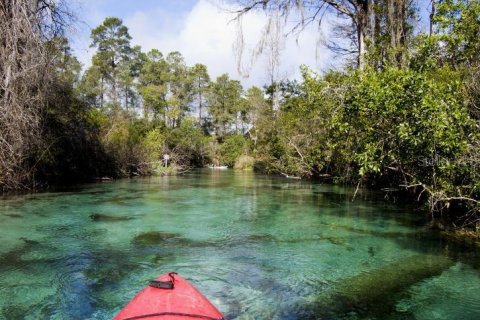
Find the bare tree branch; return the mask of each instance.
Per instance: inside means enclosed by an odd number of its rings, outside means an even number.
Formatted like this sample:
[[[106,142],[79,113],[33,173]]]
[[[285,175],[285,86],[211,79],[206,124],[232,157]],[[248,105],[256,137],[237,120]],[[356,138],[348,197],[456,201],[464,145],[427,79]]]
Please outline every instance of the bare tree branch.
[[[31,166],[28,161],[33,149],[38,146],[41,128],[39,127],[43,102],[48,88],[50,70],[48,66],[51,61],[45,42],[62,33],[69,19],[64,10],[63,2],[56,0],[39,0],[31,1],[9,0],[1,0],[0,5],[0,148],[0,189],[25,188],[32,177]]]

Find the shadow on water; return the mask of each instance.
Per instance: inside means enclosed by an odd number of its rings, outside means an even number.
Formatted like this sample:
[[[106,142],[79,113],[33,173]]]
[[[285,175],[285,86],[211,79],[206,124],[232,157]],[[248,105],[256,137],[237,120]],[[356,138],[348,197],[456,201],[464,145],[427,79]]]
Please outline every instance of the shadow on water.
[[[410,231],[391,231],[380,228],[359,228],[352,225],[347,225],[333,224],[326,222],[319,222],[327,227],[332,227],[336,229],[348,231],[349,233],[359,235],[357,236],[384,238],[393,241],[403,249],[416,251],[422,254],[436,254],[447,255],[452,259],[456,261],[460,261],[476,269],[480,269],[480,248],[465,241],[453,241],[439,231],[430,229],[428,225],[424,223],[423,219],[417,220],[418,225],[413,228],[410,223]],[[403,221],[400,219],[399,225],[404,226],[408,226],[407,218]]]
[[[22,256],[26,253],[30,251],[38,245],[39,245],[39,242],[31,240],[24,238],[19,239],[24,241],[23,243],[17,247],[0,255],[0,270],[8,267],[17,266],[22,263]]]
[[[113,215],[101,213],[93,213],[89,216],[92,221],[97,222],[113,222],[126,221],[133,220],[139,218],[139,216],[127,216]]]
[[[288,239],[279,238],[269,234],[262,233],[216,239],[206,240],[193,240],[183,237],[177,233],[158,231],[148,231],[136,235],[131,242],[134,246],[141,247],[176,248],[180,247],[185,248],[219,248],[242,247],[248,244],[254,244],[263,245],[268,243],[287,244],[291,244],[326,241],[334,245],[338,245],[342,246],[346,244],[346,239],[341,237],[316,235],[312,237],[304,237]]]
[[[188,239],[182,238],[179,234],[175,233],[158,231],[150,231],[148,232],[144,232],[137,235],[132,239],[132,245],[143,247],[147,246],[170,245],[179,245],[184,246],[192,243]]]
[[[73,319],[84,319],[91,318],[95,311],[101,306],[110,305],[109,301],[98,300],[98,298],[106,293],[119,288],[124,279],[144,269],[146,264],[151,267],[155,266],[159,267],[167,261],[172,261],[175,256],[171,253],[165,253],[160,250],[155,250],[149,253],[141,249],[136,253],[130,253],[120,250],[93,250],[89,251],[84,248],[80,252],[75,250],[59,256],[51,255],[45,252],[58,252],[56,248],[47,247],[39,241],[24,239],[22,244],[0,256],[0,273],[5,274],[12,272],[16,274],[24,274],[12,288],[13,278],[0,278],[0,285],[15,290],[27,291],[33,286],[37,291],[43,286],[52,286],[45,295],[39,295],[27,306],[15,304],[14,297],[6,296],[2,297],[3,306],[0,312],[0,319],[23,319],[27,317],[32,317],[46,319],[50,318]],[[37,280],[30,275],[49,270],[56,270],[51,279],[45,278]]]
[[[23,215],[15,213],[3,213],[3,215],[11,218],[23,218]]]
[[[395,238],[396,243],[402,248],[426,254],[440,254],[448,256],[452,260],[461,262],[471,267],[476,270],[480,270],[480,248],[469,243],[452,241],[446,237],[441,232],[434,230],[428,230],[424,229],[416,233],[410,237],[401,237]]]
[[[414,255],[397,261],[367,272],[362,272],[357,275],[337,281],[333,286],[326,288],[320,285],[317,290],[318,293],[311,302],[304,302],[292,310],[284,310],[285,318],[300,319],[361,319],[365,318],[374,319],[401,318],[408,315],[398,313],[395,309],[395,305],[406,291],[413,285],[439,275],[455,263],[446,256],[428,255]]]

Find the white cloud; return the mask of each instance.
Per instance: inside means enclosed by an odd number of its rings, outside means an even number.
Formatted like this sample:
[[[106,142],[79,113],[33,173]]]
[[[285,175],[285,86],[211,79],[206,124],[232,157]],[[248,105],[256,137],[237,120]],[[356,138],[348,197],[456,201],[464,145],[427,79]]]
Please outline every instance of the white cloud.
[[[156,48],[165,53],[177,50],[183,54],[188,65],[199,63],[206,64],[213,79],[223,73],[228,72],[232,78],[240,79],[246,87],[253,85],[261,86],[268,81],[267,70],[264,58],[259,57],[251,69],[249,79],[242,78],[238,71],[233,46],[237,36],[235,23],[231,21],[233,17],[231,13],[221,9],[210,1],[206,0],[199,0],[188,12],[175,12],[162,10],[162,5],[148,11],[133,11],[122,18],[129,29],[133,39],[132,43],[141,45],[144,51]],[[299,65],[305,64],[316,70],[320,71],[330,66],[330,55],[325,48],[318,46],[319,30],[314,26],[309,26],[300,35],[297,40],[292,36],[287,39],[281,57],[279,74],[283,77],[299,78]],[[250,50],[254,49],[267,19],[263,12],[252,12],[243,17],[243,32],[245,40],[245,52],[247,57]],[[80,53],[82,62],[87,63],[93,52]],[[92,16],[98,17],[98,12],[93,12]],[[284,29],[288,31],[292,24]]]

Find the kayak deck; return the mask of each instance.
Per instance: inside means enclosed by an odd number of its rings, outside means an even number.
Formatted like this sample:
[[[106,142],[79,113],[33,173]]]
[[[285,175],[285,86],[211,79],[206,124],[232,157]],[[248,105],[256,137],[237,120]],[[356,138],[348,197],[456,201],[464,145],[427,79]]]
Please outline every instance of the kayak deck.
[[[148,286],[145,288],[130,301],[117,315],[113,320],[132,320],[136,319],[157,320],[193,320],[197,319],[214,320],[224,320],[223,316],[210,301],[199,292],[194,286],[178,275],[173,273],[167,273],[157,278],[154,284],[158,287]],[[173,283],[173,288],[169,288],[169,283]]]

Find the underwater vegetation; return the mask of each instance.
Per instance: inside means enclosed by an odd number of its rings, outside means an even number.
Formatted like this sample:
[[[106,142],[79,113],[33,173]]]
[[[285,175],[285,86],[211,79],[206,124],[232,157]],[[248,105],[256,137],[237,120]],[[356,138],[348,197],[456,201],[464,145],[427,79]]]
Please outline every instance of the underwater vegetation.
[[[181,237],[180,235],[176,233],[157,231],[150,231],[148,232],[140,233],[133,238],[132,243],[137,246],[148,246],[159,245],[163,244],[167,242],[171,244],[174,243],[180,243],[180,244],[189,242],[189,240]]]
[[[99,222],[110,222],[127,221],[135,219],[137,217],[129,216],[122,216],[112,215],[100,213],[93,213],[88,217],[90,217],[92,221]]]
[[[419,282],[439,275],[455,263],[447,257],[438,255],[414,255],[373,270],[368,272],[361,272],[360,274],[341,280],[329,290],[323,292],[318,296],[310,307],[313,318],[328,319],[333,319],[337,315],[346,315],[361,314],[367,311],[376,315],[381,319],[394,312],[394,306],[401,293],[413,285]]]

